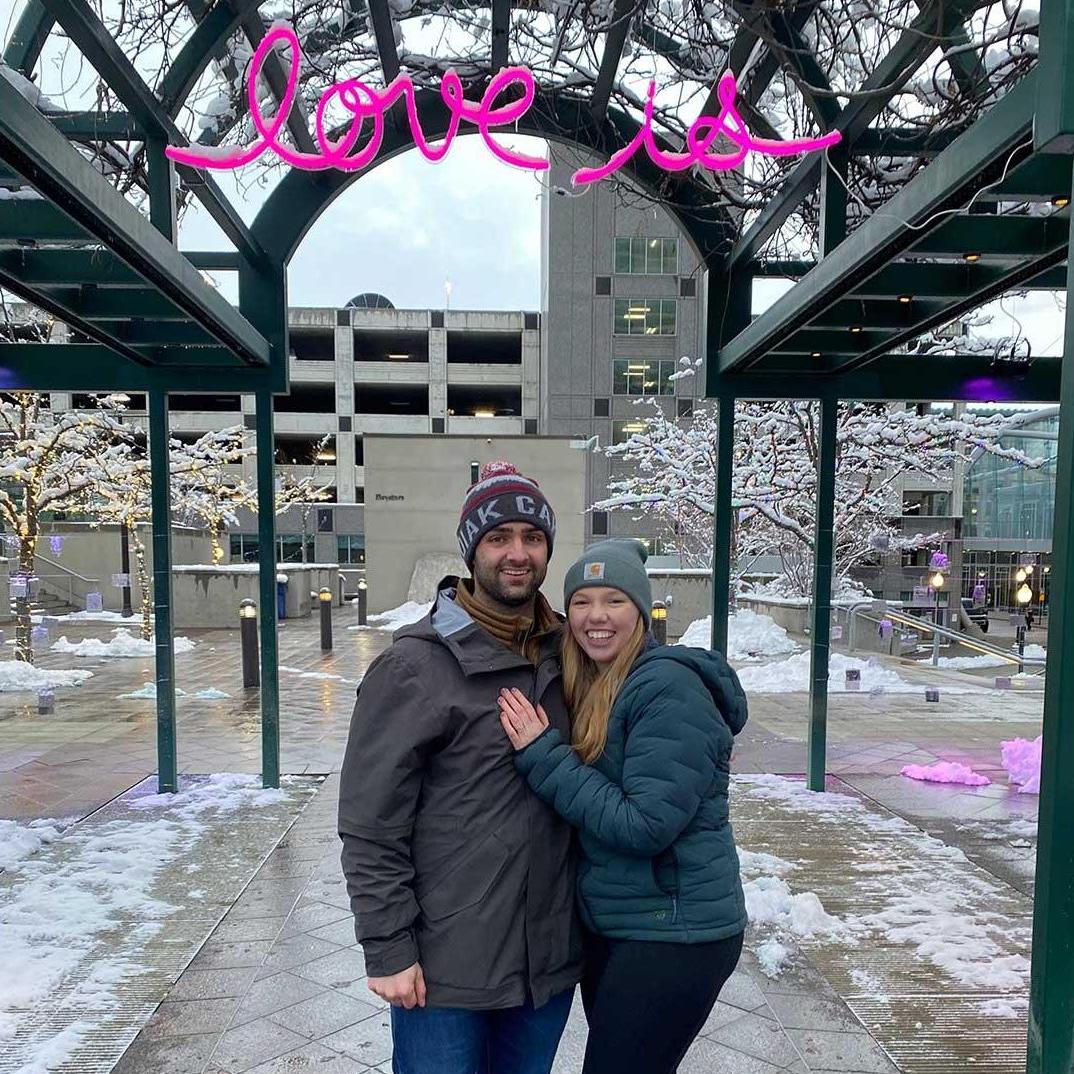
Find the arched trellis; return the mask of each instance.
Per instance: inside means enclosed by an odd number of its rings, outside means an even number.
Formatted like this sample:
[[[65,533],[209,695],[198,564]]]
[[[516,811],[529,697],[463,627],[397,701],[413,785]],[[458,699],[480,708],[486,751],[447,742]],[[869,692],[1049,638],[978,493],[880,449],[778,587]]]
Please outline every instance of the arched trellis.
[[[734,398],[819,398],[822,412],[813,639],[809,767],[811,786],[823,786],[836,405],[840,399],[973,398],[983,391],[1040,402],[1058,398],[1061,361],[1046,355],[1018,368],[1000,367],[981,356],[961,355],[924,365],[898,349],[909,339],[1015,286],[1063,287],[1070,239],[1071,149],[1074,144],[1071,12],[1068,0],[1044,0],[1039,68],[967,129],[926,136],[875,126],[886,105],[935,49],[946,49],[958,92],[973,97],[988,81],[961,50],[973,2],[922,0],[915,17],[842,108],[802,35],[815,0],[777,8],[741,0],[726,63],[737,71],[754,58],[741,109],[759,134],[773,135],[755,108],[770,78],[783,68],[801,92],[818,127],[844,133],[841,150],[788,167],[780,191],[740,235],[729,231],[717,210],[699,226],[688,191],[671,207],[709,261],[708,388],[721,404],[714,600],[714,639],[725,638],[728,563],[721,528],[729,518]],[[235,245],[236,255],[183,257],[174,249],[174,177],[161,152],[176,133],[174,119],[214,52],[259,9],[252,0],[190,1],[198,26],[155,92],[146,87],[83,0],[31,0],[4,54],[10,64],[29,73],[56,19],[126,107],[126,114],[42,116],[0,82],[0,159],[47,199],[0,211],[0,236],[30,245],[0,251],[0,283],[51,311],[96,342],[51,348],[6,344],[2,357],[16,387],[144,388],[150,392],[152,442],[167,441],[167,390],[229,386],[256,394],[261,503],[271,504],[272,392],[286,388],[285,256],[260,222],[248,229],[212,182],[189,170],[183,176]],[[1030,1044],[1030,1074],[1074,1070],[1074,991],[1067,971],[1074,954],[1074,854],[1069,829],[1074,787],[1058,773],[1074,771],[1074,732],[1061,716],[1074,706],[1074,611],[1064,593],[1074,575],[1074,433],[1067,421],[1060,431],[1055,534],[1056,592],[1051,628],[1052,663],[1047,692]],[[629,2],[614,5],[599,69],[591,81],[558,89],[547,125],[568,117],[566,140],[604,154],[630,138],[609,103],[630,20],[657,53],[675,51]],[[769,310],[750,324],[749,290],[766,243],[818,187],[821,207],[820,259],[771,269],[803,278]],[[846,171],[854,157],[881,154],[931,159],[929,167],[851,235],[847,227]],[[162,782],[167,781],[167,734],[174,776],[174,684],[171,678],[166,481],[158,465],[154,507]],[[151,228],[64,142],[145,139],[148,162]],[[262,511],[261,574],[266,781],[272,782],[277,717],[272,509]],[[399,71],[388,0],[370,0],[347,24],[356,33],[372,30],[383,74]],[[243,317],[221,305],[192,269],[217,265],[240,270]],[[508,63],[509,0],[491,0],[490,72]],[[347,183],[306,177],[282,183],[319,213]],[[1011,214],[980,209],[1009,203],[1051,205],[1055,211]],[[1074,378],[1065,378],[1065,410],[1074,412]],[[665,200],[671,188],[636,177]],[[583,111],[592,118],[591,135],[579,134]],[[311,216],[287,240],[292,252]],[[310,132],[291,126],[298,143]],[[69,249],[72,242],[104,250]]]

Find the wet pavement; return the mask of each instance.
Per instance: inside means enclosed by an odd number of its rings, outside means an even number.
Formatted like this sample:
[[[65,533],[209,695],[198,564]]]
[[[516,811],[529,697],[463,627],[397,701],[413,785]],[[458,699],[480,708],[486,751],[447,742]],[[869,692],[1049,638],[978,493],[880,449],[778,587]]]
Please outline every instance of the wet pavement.
[[[982,1034],[989,1002],[1008,993],[971,988],[903,943],[861,925],[883,908],[882,891],[849,865],[877,857],[879,839],[892,875],[953,876],[968,894],[963,917],[987,899],[1018,941],[1004,956],[1025,957],[1035,841],[1036,797],[1012,792],[999,766],[999,741],[1040,732],[1042,695],[987,690],[971,675],[899,666],[900,676],[923,685],[921,694],[831,695],[828,722],[831,788],[861,803],[868,816],[843,831],[736,788],[732,806],[740,844],[794,864],[787,881],[794,892],[816,892],[828,913],[859,928],[853,943],[784,934],[789,963],[777,978],[765,976],[754,953],[748,952],[682,1067],[682,1074],[770,1074],[775,1071],[927,1074],[990,1069],[979,1055],[948,1055],[936,1041]],[[172,984],[140,1032],[54,1068],[58,1071],[182,1074],[388,1071],[391,1042],[384,1007],[368,990],[339,870],[335,818],[337,779],[356,683],[390,637],[377,631],[349,631],[348,611],[337,614],[336,649],[322,655],[312,621],[285,623],[281,632],[281,771],[327,777],[290,827],[267,832],[208,936],[170,970]],[[29,694],[0,694],[0,818],[87,817],[155,772],[156,729],[152,700],[120,699],[152,678],[151,660],[94,661],[44,654],[41,666],[89,668],[95,676],[80,688],[56,691],[56,713],[40,717]],[[259,772],[261,743],[256,691],[242,691],[236,631],[185,632],[197,642],[194,652],[177,656],[179,767],[181,773]],[[751,696],[751,722],[738,743],[734,764],[737,773],[802,773],[805,763],[808,699],[801,693]],[[959,760],[995,779],[991,787],[969,788],[914,783],[897,775],[903,764]],[[1025,1013],[994,1019],[1005,1072],[1022,1070]],[[557,1059],[556,1074],[577,1074],[584,1048],[585,1022],[577,1003]],[[62,628],[69,637],[108,637],[112,625],[77,623]],[[869,816],[903,826],[881,838]],[[209,702],[189,696],[207,688],[231,695]],[[924,684],[940,683],[940,703],[925,702]]]

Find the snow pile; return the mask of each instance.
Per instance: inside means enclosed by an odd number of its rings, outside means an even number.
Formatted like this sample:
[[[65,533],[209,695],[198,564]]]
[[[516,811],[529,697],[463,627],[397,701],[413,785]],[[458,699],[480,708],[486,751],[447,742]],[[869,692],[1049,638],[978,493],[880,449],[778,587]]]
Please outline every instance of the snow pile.
[[[1047,651],[1043,646],[1034,643],[1024,645],[1023,654],[1025,658],[1044,660],[1047,656]]]
[[[89,671],[69,671],[38,668],[23,661],[0,661],[0,692],[34,691],[79,686],[94,674]]]
[[[69,642],[65,635],[61,637],[52,645],[52,651],[81,657],[98,658],[116,658],[131,657],[152,658],[155,654],[155,640],[136,637],[127,628],[115,628],[111,639],[106,641],[98,638],[88,638],[76,643]],[[195,646],[194,642],[185,637],[176,637],[173,641],[173,650],[175,654],[190,652]]]
[[[304,671],[297,668],[281,665],[278,671],[300,678],[329,681],[337,681],[342,683],[357,684],[357,680],[353,680],[340,675],[331,673],[314,671]]]
[[[224,773],[210,776],[205,783],[191,783],[178,792],[153,795],[130,799],[129,807],[138,811],[162,810],[165,814],[184,820],[194,820],[209,809],[221,814],[275,804],[286,800],[287,796],[283,789],[262,788],[260,777],[247,774]],[[281,783],[293,782],[293,777],[283,777]]]
[[[14,821],[0,819],[0,871],[11,868],[15,863],[37,852],[41,847],[50,843],[59,838],[68,822],[46,819],[32,820],[27,826]]]
[[[140,688],[128,693],[117,695],[121,699],[152,700],[156,700],[157,696],[156,681],[149,681]],[[175,687],[175,697],[186,696],[184,691],[177,687]]]
[[[232,695],[214,688],[207,688],[190,695],[193,699],[204,700],[221,700],[230,699]]]
[[[1011,782],[1018,785],[1019,793],[1040,794],[1041,757],[1042,753],[1042,736],[1038,736],[1035,740],[1031,741],[1020,738],[1001,742],[1001,763],[1008,773]]]
[[[978,786],[990,785],[991,779],[962,764],[954,762],[939,762],[929,766],[915,765],[905,765],[900,772],[902,776],[920,781]]]
[[[810,651],[804,651],[784,660],[755,667],[744,668],[738,673],[741,683],[746,692],[767,693],[804,692],[809,690]],[[879,664],[831,651],[829,667],[829,693],[846,692],[846,669],[860,670],[861,692],[920,693],[923,687],[905,681],[894,671]]]
[[[418,622],[428,614],[432,607],[432,602],[424,603],[409,601],[399,607],[367,617],[368,626],[355,626],[348,628],[354,630],[373,629],[393,632],[401,627]]]
[[[1016,1019],[1025,1017],[1029,1008],[1028,997],[1010,997],[996,998],[980,1002],[976,1005],[978,1010],[987,1017]]]
[[[132,623],[141,618],[140,614],[136,616],[130,616],[124,617],[120,612],[108,611],[93,612],[87,611],[77,611],[53,617],[58,620],[69,622],[121,622]]]
[[[728,659],[740,662],[756,661],[764,657],[797,652],[798,646],[780,626],[769,616],[757,613],[749,609],[741,609],[728,618],[728,643],[726,655]],[[711,634],[711,616],[691,622],[677,644],[691,647],[709,649]]]

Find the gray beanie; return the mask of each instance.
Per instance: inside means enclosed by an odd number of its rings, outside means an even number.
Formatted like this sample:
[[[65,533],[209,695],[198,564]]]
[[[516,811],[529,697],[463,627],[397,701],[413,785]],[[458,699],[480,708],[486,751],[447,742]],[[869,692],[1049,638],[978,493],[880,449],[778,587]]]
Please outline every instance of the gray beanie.
[[[568,609],[574,592],[587,587],[608,587],[623,591],[635,604],[641,613],[646,630],[650,627],[652,603],[651,586],[644,566],[648,553],[641,542],[631,538],[613,538],[593,544],[571,566],[566,573],[564,585],[564,607]]]

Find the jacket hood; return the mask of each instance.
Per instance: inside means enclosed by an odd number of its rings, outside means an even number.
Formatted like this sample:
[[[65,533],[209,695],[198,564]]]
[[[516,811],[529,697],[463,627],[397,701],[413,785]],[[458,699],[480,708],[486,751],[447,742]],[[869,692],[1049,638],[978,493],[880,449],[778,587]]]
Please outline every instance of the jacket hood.
[[[449,577],[442,581],[432,608],[427,615],[415,623],[402,627],[393,634],[393,641],[405,638],[417,638],[443,645],[451,651],[467,675],[526,665],[530,662],[488,634],[455,599],[458,579]],[[559,648],[553,641],[544,657],[554,654]]]
[[[747,723],[748,708],[746,696],[737,676],[722,653],[709,650],[678,645],[659,645],[644,652],[635,665],[635,669],[644,665],[652,665],[659,661],[672,661],[687,667],[698,675],[711,694],[717,707],[733,734],[737,735]]]

